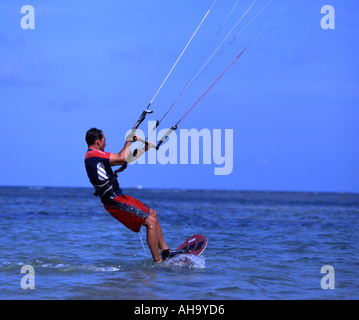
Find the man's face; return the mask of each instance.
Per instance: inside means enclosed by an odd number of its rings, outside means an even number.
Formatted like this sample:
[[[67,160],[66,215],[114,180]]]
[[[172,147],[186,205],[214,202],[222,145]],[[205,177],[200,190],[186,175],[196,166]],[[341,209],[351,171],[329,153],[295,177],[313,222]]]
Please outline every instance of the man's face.
[[[107,146],[106,142],[106,138],[104,134],[103,133],[103,137],[100,141],[100,139],[98,139],[98,148],[102,151],[104,151],[106,144]]]

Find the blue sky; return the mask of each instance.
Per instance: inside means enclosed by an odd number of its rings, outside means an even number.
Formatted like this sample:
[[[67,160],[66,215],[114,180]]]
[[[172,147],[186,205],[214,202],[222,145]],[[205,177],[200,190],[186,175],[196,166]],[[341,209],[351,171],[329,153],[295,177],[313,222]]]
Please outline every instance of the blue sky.
[[[107,0],[95,1],[32,1],[3,0],[0,5],[0,121],[3,131],[0,185],[63,186],[89,186],[83,163],[86,146],[84,138],[86,130],[94,126],[103,130],[107,138],[107,151],[117,152],[122,148],[126,131],[133,126],[141,112],[148,104],[211,4],[212,0],[186,1],[136,1]],[[292,0],[280,14],[181,123],[181,129],[233,130],[233,171],[228,175],[214,175],[215,164],[138,164],[130,166],[119,178],[121,187],[170,188],[210,188],[214,189],[359,192],[359,125],[358,21],[359,5],[356,1]],[[151,107],[155,111],[147,120],[157,120],[174,100],[186,83],[236,1],[218,0]],[[200,96],[277,12],[284,0],[275,1],[240,35],[180,99],[159,129],[171,127]],[[35,8],[35,30],[22,30],[20,8],[27,3]],[[253,1],[242,0],[216,40],[223,39],[238,19]],[[335,30],[321,29],[321,7],[329,4],[335,8]],[[252,9],[235,31],[234,35],[266,4],[266,0],[257,0]],[[140,127],[146,132],[148,125],[144,122]]]

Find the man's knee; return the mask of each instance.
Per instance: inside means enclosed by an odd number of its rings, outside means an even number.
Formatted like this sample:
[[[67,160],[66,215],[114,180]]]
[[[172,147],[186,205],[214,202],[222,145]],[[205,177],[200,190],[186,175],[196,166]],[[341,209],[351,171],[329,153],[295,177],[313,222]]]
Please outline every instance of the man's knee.
[[[149,214],[157,220],[158,219],[157,216],[157,212],[155,210],[151,209],[149,210]]]
[[[157,219],[157,215],[155,216],[151,214],[151,211],[150,214],[146,220],[145,222],[145,226],[152,228],[156,228],[157,226],[158,221]]]

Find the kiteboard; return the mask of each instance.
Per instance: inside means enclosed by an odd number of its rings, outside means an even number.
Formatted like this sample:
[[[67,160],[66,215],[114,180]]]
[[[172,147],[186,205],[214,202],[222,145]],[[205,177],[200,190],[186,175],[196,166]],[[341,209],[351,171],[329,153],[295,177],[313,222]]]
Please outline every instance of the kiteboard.
[[[197,235],[194,235],[189,238],[184,242],[175,250],[171,251],[170,255],[166,258],[167,261],[176,257],[182,256],[189,255],[199,256],[205,249],[207,245],[207,240],[205,236],[199,234],[195,234]]]
[[[181,253],[182,254],[191,254],[197,256],[199,256],[205,249],[207,245],[207,239],[202,235],[198,234],[194,235],[189,238],[176,249],[176,251]]]

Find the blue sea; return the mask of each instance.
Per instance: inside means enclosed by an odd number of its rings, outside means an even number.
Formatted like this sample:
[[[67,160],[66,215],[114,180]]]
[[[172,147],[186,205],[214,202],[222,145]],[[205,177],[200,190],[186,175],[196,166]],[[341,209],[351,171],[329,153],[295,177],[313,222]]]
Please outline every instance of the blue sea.
[[[147,246],[145,228],[138,233],[129,231],[107,213],[90,188],[56,188],[0,187],[0,299],[48,300],[57,299],[192,300],[323,299],[359,299],[359,194],[339,193],[251,192],[237,191],[129,189],[123,191],[148,204],[157,211],[167,244],[174,249],[193,234],[204,234],[208,239],[208,246],[201,256],[192,258],[189,264],[184,265],[177,259],[153,266],[150,252]],[[30,280],[22,279],[30,274],[21,270],[26,266],[33,268],[32,288],[25,289]],[[330,266],[331,271],[321,273],[323,266]]]

